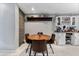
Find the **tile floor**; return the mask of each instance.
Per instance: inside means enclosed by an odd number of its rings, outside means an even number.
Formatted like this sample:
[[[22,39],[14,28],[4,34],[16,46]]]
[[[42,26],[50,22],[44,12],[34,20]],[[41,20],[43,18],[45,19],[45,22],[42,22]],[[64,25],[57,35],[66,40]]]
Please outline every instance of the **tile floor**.
[[[79,56],[79,46],[66,45],[60,46],[53,44],[52,45],[54,51],[54,55],[52,52],[49,46],[50,45],[47,45],[48,49],[48,52],[49,56]],[[29,51],[29,49],[27,53],[26,54],[26,49],[28,44],[23,44],[22,46],[18,48],[15,52],[12,52],[0,53],[1,56],[29,56],[29,53],[28,55]],[[37,53],[37,56],[42,56],[42,54],[41,53]],[[33,57],[33,53],[32,51],[32,55]]]

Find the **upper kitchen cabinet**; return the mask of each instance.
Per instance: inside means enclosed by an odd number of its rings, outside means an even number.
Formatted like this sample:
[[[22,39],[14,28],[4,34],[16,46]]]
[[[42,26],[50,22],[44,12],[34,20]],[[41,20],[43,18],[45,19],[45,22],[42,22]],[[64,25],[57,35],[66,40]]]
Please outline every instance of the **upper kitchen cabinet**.
[[[76,17],[74,16],[71,17],[72,21],[71,19],[72,25],[75,25],[76,19]]]
[[[62,25],[67,25],[65,26],[69,25],[72,25],[71,17],[69,16],[63,16],[62,19],[62,23],[61,21]]]
[[[57,30],[61,29],[61,31],[72,31],[79,32],[79,16],[78,15],[75,15],[71,16],[57,16],[56,19],[56,30],[59,29]],[[65,26],[65,30],[64,28]]]
[[[72,25],[72,18],[69,16],[57,16],[56,19],[56,26],[61,25],[61,26],[64,25]],[[73,17],[73,26],[75,23],[74,19],[75,20]]]
[[[61,17],[56,17],[56,26],[61,25]]]
[[[75,23],[76,29],[78,29],[79,31],[79,16],[76,16],[75,19]]]
[[[64,26],[62,25],[69,26],[78,26],[79,24],[79,16],[57,16],[56,19],[56,26]]]
[[[72,24],[70,25],[75,26],[78,30],[79,24],[79,16],[72,16],[71,18],[71,22]]]

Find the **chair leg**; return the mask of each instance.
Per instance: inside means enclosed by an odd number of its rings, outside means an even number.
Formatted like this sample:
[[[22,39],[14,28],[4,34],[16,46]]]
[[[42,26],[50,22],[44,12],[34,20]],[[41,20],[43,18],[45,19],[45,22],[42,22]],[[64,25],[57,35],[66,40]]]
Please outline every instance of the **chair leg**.
[[[32,45],[30,48],[29,56],[31,56],[31,51]]]
[[[47,55],[48,57],[48,50],[46,50]]]
[[[45,56],[44,53],[45,52],[42,52],[43,56]]]
[[[49,45],[51,49],[53,54],[54,54],[54,51],[50,43]]]
[[[29,44],[26,50],[26,54],[28,50],[30,45]]]
[[[34,56],[36,56],[36,52],[35,51]]]

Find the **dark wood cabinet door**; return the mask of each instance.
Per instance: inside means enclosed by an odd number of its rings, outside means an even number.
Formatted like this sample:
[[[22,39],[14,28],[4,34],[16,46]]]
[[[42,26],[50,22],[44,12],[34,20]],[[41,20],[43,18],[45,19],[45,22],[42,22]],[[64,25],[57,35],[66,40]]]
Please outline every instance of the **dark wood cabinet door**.
[[[23,45],[24,35],[24,22],[25,16],[23,12],[19,9],[19,47],[22,43]]]

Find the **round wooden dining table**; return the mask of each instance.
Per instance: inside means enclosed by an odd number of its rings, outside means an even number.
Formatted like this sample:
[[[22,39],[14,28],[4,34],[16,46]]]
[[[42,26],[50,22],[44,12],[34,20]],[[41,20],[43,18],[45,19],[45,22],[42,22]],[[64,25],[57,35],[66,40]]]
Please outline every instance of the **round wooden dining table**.
[[[33,40],[49,40],[50,38],[50,36],[48,35],[42,34],[44,35],[34,34],[32,35],[30,35],[29,34],[28,39]]]
[[[46,51],[47,51],[47,47],[46,42],[47,41],[50,39],[50,36],[44,34],[40,35],[42,34],[32,34],[34,35],[30,35],[29,34],[28,39],[32,40],[32,43],[30,48],[29,57],[31,54],[31,50],[32,50],[36,51],[34,50],[39,51],[37,50],[42,49],[44,48],[42,46],[46,47]],[[38,48],[39,46],[39,49]],[[41,48],[41,47],[42,47],[43,48]],[[47,54],[48,56],[48,53]]]

